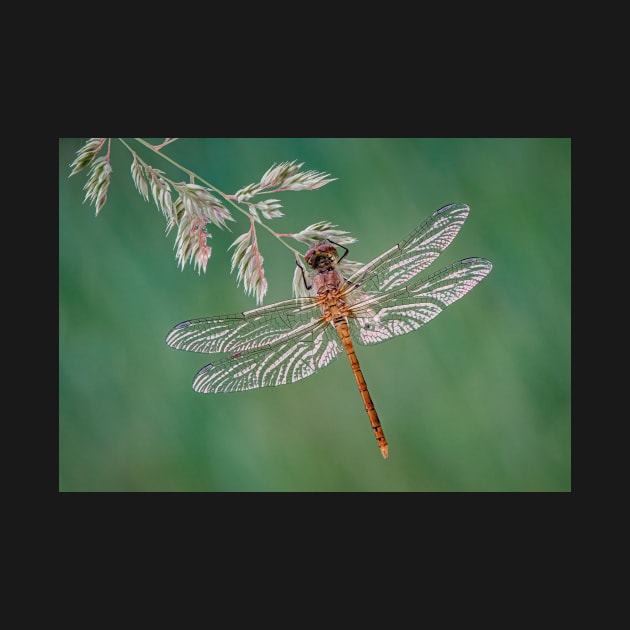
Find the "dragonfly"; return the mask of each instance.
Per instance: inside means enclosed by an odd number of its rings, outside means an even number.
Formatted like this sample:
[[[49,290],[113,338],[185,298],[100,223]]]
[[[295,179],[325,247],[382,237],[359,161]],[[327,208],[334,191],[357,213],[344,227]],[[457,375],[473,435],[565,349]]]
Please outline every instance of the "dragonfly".
[[[308,275],[302,266],[302,276],[309,296],[289,299],[236,314],[190,319],[173,326],[165,340],[170,347],[187,351],[223,355],[199,370],[193,381],[193,390],[203,393],[235,392],[298,382],[330,364],[344,352],[348,357],[378,446],[384,458],[388,459],[389,447],[356,354],[354,344],[371,345],[396,338],[420,328],[466,294],[490,273],[493,264],[484,258],[465,258],[431,274],[421,274],[455,238],[469,214],[469,206],[455,203],[440,208],[418,226],[403,240],[371,261],[343,277],[338,267],[349,250],[328,240],[319,242],[303,256],[309,268]],[[346,251],[340,256],[337,247]]]

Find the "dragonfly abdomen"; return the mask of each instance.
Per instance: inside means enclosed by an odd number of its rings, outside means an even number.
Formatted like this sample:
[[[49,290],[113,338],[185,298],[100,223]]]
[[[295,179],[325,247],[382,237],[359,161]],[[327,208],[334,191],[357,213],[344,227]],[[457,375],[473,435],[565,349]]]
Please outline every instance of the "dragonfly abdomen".
[[[339,315],[332,320],[338,333],[350,362],[367,413],[378,445],[384,458],[388,459],[388,444],[386,439],[377,413],[357,358],[351,338],[347,322],[344,316]]]

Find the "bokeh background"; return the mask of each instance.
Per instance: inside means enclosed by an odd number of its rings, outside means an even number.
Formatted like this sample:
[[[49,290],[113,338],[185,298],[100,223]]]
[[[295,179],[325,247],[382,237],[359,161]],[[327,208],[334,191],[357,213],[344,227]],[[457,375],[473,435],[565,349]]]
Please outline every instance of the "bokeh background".
[[[456,239],[430,268],[430,272],[462,257],[479,256],[492,260],[495,269],[480,285],[421,330],[382,344],[356,350],[390,446],[389,460],[381,457],[349,365],[344,355],[319,373],[296,384],[232,394],[204,395],[192,391],[192,377],[211,357],[169,349],[163,340],[172,326],[185,319],[243,311],[255,306],[230,273],[230,243],[249,227],[245,217],[230,225],[232,233],[211,228],[213,252],[205,275],[175,266],[174,231],[166,237],[164,217],[137,193],[130,175],[130,153],[118,140],[112,141],[112,180],[106,204],[97,218],[93,207],[83,202],[87,170],[69,178],[69,165],[86,139],[59,139],[59,491],[329,491],[566,492],[571,490],[571,361],[570,223],[571,139],[225,138],[219,139],[181,139],[163,149],[173,159],[229,194],[258,179],[274,163],[296,160],[339,179],[316,191],[279,193],[285,215],[271,224],[279,232],[296,232],[317,221],[328,220],[358,237],[349,256],[365,263],[395,244],[438,208],[451,202],[467,202],[472,212]],[[265,304],[290,297],[294,263],[290,252],[262,230],[258,231],[270,287]],[[135,144],[140,156],[178,182],[187,177],[158,156]]]

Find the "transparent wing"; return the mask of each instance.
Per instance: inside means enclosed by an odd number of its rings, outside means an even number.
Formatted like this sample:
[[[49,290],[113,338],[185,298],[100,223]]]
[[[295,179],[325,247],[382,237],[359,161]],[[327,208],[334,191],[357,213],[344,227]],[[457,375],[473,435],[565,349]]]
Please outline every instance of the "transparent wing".
[[[262,387],[282,385],[296,382],[313,374],[336,359],[342,351],[343,347],[334,327],[321,318],[319,322],[308,331],[285,335],[282,341],[243,352],[237,352],[232,356],[207,365],[198,372],[193,382],[193,387],[196,391],[204,393],[216,393],[242,391]]]
[[[166,343],[173,348],[189,351],[205,353],[245,351],[279,342],[289,335],[294,339],[296,334],[306,334],[317,325],[322,316],[321,310],[314,299],[309,297],[288,300],[236,314],[188,320],[173,327],[166,337]]]
[[[205,393],[238,391],[295,382],[311,375],[334,360],[342,352],[343,347],[334,327],[323,318],[320,307],[314,297],[303,297],[277,303],[238,314],[189,320],[176,325],[166,337],[168,346],[183,350],[206,353],[229,353],[228,357],[207,365],[196,376],[193,383],[194,390]],[[438,315],[444,308],[464,295],[489,273],[492,267],[488,260],[477,258],[466,259],[425,278],[417,277],[453,240],[468,215],[468,205],[452,204],[440,209],[411,233],[406,239],[349,276],[341,289],[350,308],[349,324],[353,338],[361,344],[374,344],[417,329]]]
[[[467,258],[426,277],[414,279],[405,286],[396,288],[384,295],[369,297],[353,305],[351,311],[354,316],[349,318],[349,326],[353,339],[359,343],[366,345],[378,343],[416,330],[441,313],[446,307],[460,299],[482,280],[492,270],[492,264],[487,260],[480,258]]]
[[[412,278],[429,266],[452,241],[460,230],[469,213],[469,207],[464,204],[451,204],[441,208],[422,223],[404,240],[370,262],[346,279],[348,293],[356,290],[365,293],[385,292],[404,285]]]

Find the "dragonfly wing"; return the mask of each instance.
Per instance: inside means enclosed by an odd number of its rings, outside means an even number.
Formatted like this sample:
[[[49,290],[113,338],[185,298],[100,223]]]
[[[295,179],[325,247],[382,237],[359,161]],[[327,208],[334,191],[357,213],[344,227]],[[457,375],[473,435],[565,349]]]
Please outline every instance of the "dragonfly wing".
[[[389,291],[404,285],[412,278],[429,266],[452,241],[460,230],[469,213],[469,207],[464,204],[451,204],[441,208],[422,223],[405,239],[348,277],[347,285],[349,291],[357,289],[364,293]]]
[[[378,343],[412,331],[419,328],[441,313],[446,307],[460,299],[482,280],[492,270],[492,264],[487,260],[480,258],[467,258],[426,277],[414,279],[405,286],[397,288],[383,296],[366,297],[366,299],[352,306],[353,317],[349,319],[351,334],[357,342],[366,345]]]
[[[309,332],[298,332],[286,336],[279,342],[243,352],[238,352],[229,357],[207,365],[198,372],[193,382],[193,388],[198,392],[209,393],[232,392],[293,383],[309,376],[330,363],[341,354],[343,347],[334,327],[321,318],[316,326],[311,328]]]
[[[230,315],[195,319],[182,322],[171,329],[166,338],[166,343],[173,348],[189,351],[205,353],[245,351],[279,342],[288,336],[293,336],[296,331],[306,332],[315,326],[322,317],[321,310],[313,298],[298,298],[280,302],[241,313]]]

